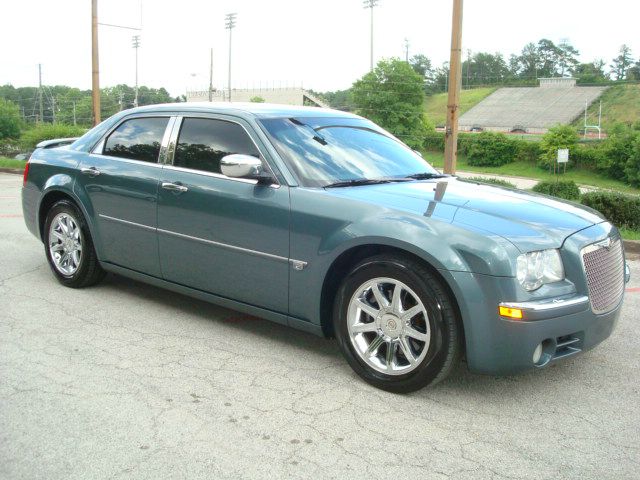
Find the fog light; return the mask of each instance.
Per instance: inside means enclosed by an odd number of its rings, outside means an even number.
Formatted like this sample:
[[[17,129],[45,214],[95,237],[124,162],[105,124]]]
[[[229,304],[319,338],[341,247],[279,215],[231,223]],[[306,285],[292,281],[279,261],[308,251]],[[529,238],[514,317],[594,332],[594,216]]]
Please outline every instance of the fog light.
[[[538,364],[542,356],[543,350],[543,346],[541,342],[534,350],[532,359],[534,364]]]

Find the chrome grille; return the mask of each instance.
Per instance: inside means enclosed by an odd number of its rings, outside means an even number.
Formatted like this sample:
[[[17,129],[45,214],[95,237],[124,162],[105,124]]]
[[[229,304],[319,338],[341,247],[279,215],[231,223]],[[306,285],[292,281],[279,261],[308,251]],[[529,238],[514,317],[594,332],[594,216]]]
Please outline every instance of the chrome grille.
[[[623,294],[624,288],[624,266],[622,242],[620,238],[609,237],[603,241],[588,246],[582,249],[582,259],[586,277],[592,311],[597,314],[602,314],[610,311],[617,306]]]

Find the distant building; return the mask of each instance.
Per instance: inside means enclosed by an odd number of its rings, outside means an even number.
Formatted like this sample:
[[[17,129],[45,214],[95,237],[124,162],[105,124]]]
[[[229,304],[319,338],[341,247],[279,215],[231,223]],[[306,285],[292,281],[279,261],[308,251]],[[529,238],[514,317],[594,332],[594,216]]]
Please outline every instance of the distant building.
[[[539,78],[539,87],[512,87],[500,88],[462,115],[459,120],[459,128],[463,131],[488,131],[530,133],[544,133],[551,127],[558,124],[570,124],[582,115],[587,107],[599,98],[607,87],[590,87],[576,86],[576,78]]]
[[[232,89],[231,94],[231,100],[235,102],[249,102],[253,99],[259,98],[268,103],[291,105],[308,105],[322,107],[329,107],[326,103],[315,95],[308,91],[298,87],[290,88],[269,88],[247,89]],[[199,90],[197,91],[187,91],[187,102],[205,102],[209,100],[209,90]],[[212,101],[226,101],[228,92],[217,90],[212,92]]]

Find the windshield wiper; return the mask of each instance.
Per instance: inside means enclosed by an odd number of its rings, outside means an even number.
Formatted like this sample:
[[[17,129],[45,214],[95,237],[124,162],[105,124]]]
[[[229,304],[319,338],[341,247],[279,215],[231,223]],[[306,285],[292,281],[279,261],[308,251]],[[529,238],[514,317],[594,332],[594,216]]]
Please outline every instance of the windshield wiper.
[[[309,125],[304,123],[299,120],[295,118],[288,119],[293,123],[299,126],[307,129],[311,132],[313,140],[317,141],[319,143],[325,147],[328,143],[322,135],[318,133],[318,131]]]
[[[371,179],[361,178],[335,182],[323,186],[323,188],[333,188],[355,186],[368,185],[383,184],[387,183],[408,181],[408,178],[402,178],[380,179]]]
[[[421,172],[423,173],[419,173],[408,175],[407,174],[406,178],[418,180],[429,179],[450,177],[450,175],[446,174],[435,173],[427,172]]]

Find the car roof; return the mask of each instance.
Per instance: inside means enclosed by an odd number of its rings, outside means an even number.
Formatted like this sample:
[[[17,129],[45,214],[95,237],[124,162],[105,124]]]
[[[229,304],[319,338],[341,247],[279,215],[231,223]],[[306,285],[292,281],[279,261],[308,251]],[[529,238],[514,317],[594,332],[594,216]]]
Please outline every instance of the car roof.
[[[323,117],[362,118],[357,115],[347,112],[326,108],[262,103],[227,102],[183,102],[181,103],[170,103],[144,106],[129,110],[128,113],[145,112],[156,112],[171,111],[221,113],[248,115],[264,118],[271,117]]]

